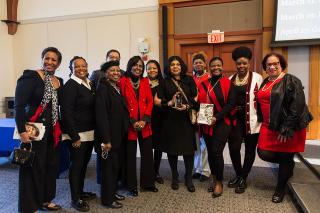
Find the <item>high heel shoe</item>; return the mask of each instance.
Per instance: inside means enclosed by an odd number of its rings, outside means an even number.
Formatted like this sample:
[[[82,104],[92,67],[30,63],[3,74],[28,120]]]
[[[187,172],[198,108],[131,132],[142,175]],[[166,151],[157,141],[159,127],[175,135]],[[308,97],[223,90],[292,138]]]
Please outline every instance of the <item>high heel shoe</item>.
[[[222,182],[219,182],[219,181],[215,184],[214,189],[212,195],[213,198],[216,198],[221,196],[223,192],[223,186]],[[217,187],[221,186],[219,187],[221,187],[221,191],[216,191]]]

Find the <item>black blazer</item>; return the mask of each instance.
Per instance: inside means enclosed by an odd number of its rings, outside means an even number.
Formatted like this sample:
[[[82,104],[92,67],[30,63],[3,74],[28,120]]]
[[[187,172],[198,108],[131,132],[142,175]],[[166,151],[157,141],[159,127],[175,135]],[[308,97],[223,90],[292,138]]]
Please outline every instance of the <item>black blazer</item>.
[[[78,133],[87,131],[94,130],[95,126],[94,101],[95,103],[94,94],[94,88],[89,89],[82,84],[81,84],[70,78],[62,88],[61,103],[62,127],[63,132],[68,134],[73,142],[78,141],[80,138]]]
[[[97,152],[101,151],[100,143],[111,143],[113,149],[119,148],[123,139],[127,137],[128,128],[129,124],[129,114],[127,106],[125,101],[121,94],[116,91],[104,77],[100,82],[96,92],[95,107],[96,127],[95,136],[96,140],[95,149]]]
[[[25,127],[25,123],[29,121],[30,119],[35,113],[43,98],[44,92],[44,82],[38,73],[34,70],[24,70],[23,74],[17,81],[15,93],[15,118],[16,124],[18,128],[18,132],[21,133],[26,131]],[[51,126],[51,122],[52,118],[51,113],[51,103],[38,119],[38,122],[42,122],[46,126]],[[59,81],[61,86],[57,89],[58,93],[58,100],[60,103],[61,95],[61,89],[63,85],[63,81],[61,78],[57,77]]]

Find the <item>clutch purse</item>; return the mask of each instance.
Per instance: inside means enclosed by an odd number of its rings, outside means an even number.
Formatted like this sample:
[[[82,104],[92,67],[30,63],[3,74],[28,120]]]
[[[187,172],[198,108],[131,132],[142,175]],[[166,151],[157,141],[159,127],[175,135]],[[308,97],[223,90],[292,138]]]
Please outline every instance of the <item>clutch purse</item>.
[[[34,161],[35,153],[36,152],[32,151],[32,143],[30,143],[30,148],[23,148],[21,143],[19,148],[15,148],[13,152],[11,154],[11,163],[22,166],[27,167],[32,167],[33,161]]]

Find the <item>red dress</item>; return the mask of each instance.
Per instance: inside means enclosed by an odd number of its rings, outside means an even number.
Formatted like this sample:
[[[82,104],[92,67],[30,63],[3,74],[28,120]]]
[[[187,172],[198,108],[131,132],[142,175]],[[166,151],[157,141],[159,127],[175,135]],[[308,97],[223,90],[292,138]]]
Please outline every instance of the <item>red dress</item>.
[[[282,143],[277,139],[279,132],[269,129],[270,109],[270,101],[271,91],[273,86],[281,81],[283,79],[279,79],[274,82],[270,81],[261,89],[257,93],[259,105],[260,104],[263,117],[263,120],[260,132],[258,143],[258,148],[265,150],[268,150],[276,152],[303,152],[305,147],[306,133],[306,129],[298,130],[300,131],[295,131],[293,137],[288,139],[286,142]]]

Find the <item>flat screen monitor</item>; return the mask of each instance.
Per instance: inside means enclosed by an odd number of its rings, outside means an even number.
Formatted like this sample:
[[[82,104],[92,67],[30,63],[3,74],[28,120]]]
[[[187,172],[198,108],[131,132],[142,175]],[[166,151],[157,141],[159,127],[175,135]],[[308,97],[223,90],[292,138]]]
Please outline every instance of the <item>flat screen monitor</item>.
[[[271,44],[272,47],[277,46],[282,46],[313,45],[320,44],[320,0],[275,0],[275,15],[273,33],[273,38]]]

